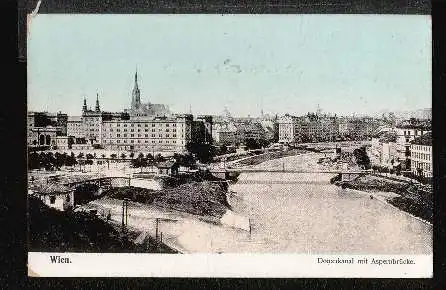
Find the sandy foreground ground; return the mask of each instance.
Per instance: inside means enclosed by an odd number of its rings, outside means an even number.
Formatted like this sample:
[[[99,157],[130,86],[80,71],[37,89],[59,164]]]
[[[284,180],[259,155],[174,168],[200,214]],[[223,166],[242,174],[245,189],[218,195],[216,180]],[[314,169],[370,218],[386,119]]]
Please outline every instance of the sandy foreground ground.
[[[222,250],[212,244],[216,232],[232,231],[232,229],[220,224],[219,218],[204,218],[186,213],[170,210],[163,208],[131,202],[129,202],[127,213],[127,225],[155,237],[156,235],[156,221],[158,218],[158,236],[163,235],[163,242],[170,247],[183,253],[194,252],[219,252]],[[105,216],[109,213],[111,214],[111,220],[120,223],[122,222],[122,200],[107,198],[103,198],[91,202],[77,210],[85,210],[94,209],[98,210],[98,214]]]

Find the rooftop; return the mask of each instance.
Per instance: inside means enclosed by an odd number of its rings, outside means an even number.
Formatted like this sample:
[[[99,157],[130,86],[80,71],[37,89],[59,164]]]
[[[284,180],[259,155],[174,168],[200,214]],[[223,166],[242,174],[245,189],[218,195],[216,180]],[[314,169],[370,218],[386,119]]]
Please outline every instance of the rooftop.
[[[52,183],[47,183],[49,184],[39,184],[32,187],[31,188],[33,191],[39,194],[63,194],[71,191],[73,190],[64,185]]]
[[[415,138],[411,143],[411,144],[418,145],[428,146],[432,146],[432,133],[430,132],[428,132],[419,137]]]

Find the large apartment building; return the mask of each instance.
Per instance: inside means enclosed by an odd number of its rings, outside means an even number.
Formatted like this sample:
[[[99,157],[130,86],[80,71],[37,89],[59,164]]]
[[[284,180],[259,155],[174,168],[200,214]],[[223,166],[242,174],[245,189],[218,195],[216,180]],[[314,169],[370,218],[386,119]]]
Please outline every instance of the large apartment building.
[[[182,152],[186,150],[186,146],[191,142],[191,135],[192,115],[179,115],[172,117],[155,117],[152,119],[147,118],[143,119],[117,120],[103,121],[101,131],[101,143],[104,148],[115,150],[123,150],[150,151],[158,152],[159,151],[165,151]]]
[[[339,124],[337,118],[333,116],[310,114],[298,117],[287,114],[279,118],[279,143],[297,143],[304,142],[327,141],[335,140],[339,133]]]

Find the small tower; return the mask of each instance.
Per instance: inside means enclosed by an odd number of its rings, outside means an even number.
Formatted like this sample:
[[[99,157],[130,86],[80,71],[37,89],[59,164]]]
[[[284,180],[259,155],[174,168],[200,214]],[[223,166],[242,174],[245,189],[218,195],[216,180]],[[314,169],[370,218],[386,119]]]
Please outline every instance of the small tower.
[[[98,92],[97,95],[95,110],[96,112],[100,112],[100,108],[98,96]]]
[[[82,106],[82,111],[85,112],[87,111],[87,108],[86,97],[84,97],[83,108]]]

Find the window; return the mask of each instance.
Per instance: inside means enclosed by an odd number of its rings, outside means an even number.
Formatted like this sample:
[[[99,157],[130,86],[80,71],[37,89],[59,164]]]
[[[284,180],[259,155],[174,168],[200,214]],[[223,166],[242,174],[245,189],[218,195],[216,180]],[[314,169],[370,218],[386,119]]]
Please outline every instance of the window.
[[[117,140],[117,143],[120,143],[120,140]]]
[[[148,127],[148,124],[145,124],[145,127]]]
[[[124,129],[124,132],[127,132],[127,129]]]
[[[155,124],[152,124],[152,127],[155,127]]]
[[[139,129],[136,131],[140,132],[142,130]]]
[[[148,134],[145,134],[145,137],[148,137]]]
[[[134,127],[134,124],[132,122],[131,127]]]
[[[136,125],[139,127],[141,127],[141,124]]]
[[[69,202],[70,202],[71,199],[69,193],[66,197],[66,201]]]
[[[157,130],[153,129],[152,128],[152,132],[155,132]]]
[[[123,134],[125,138],[126,136],[127,138],[127,134]]]
[[[159,134],[159,137],[162,137],[162,134]]]
[[[134,140],[131,140],[131,143],[134,143]]]
[[[148,129],[145,129],[145,132],[148,132]]]
[[[117,137],[120,137],[120,134],[117,134]]]
[[[50,196],[50,204],[55,204],[56,197],[54,196]]]
[[[166,129],[166,132],[169,132],[169,129]]]
[[[129,135],[132,137],[134,137],[134,134]]]
[[[134,132],[134,129],[131,129],[131,132]]]

